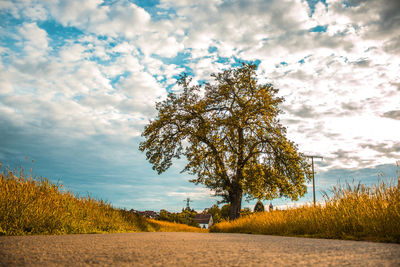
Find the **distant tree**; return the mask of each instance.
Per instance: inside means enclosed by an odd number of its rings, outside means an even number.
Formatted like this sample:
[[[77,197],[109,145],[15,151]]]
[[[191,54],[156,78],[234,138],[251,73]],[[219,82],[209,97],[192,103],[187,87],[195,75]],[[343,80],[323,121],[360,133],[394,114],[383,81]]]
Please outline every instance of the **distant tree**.
[[[242,197],[245,193],[249,198],[270,199],[284,196],[296,200],[306,192],[305,182],[310,179],[310,169],[306,158],[299,153],[295,144],[286,138],[286,129],[280,123],[277,117],[280,112],[279,105],[283,102],[283,98],[277,96],[278,91],[270,84],[258,84],[256,72],[256,65],[243,63],[241,67],[233,68],[212,75],[214,82],[201,85],[190,85],[191,79],[185,74],[180,77],[177,84],[183,89],[180,94],[170,93],[167,99],[155,105],[159,115],[146,126],[142,136],[146,138],[140,145],[140,150],[146,153],[146,157],[160,175],[172,165],[172,159],[185,155],[188,163],[183,169],[196,177],[191,182],[203,184],[230,203],[229,218],[234,219],[240,215]]]
[[[204,210],[204,213],[212,215],[214,224],[215,223],[217,223],[221,222],[222,218],[221,215],[221,211],[218,205],[216,204],[213,205],[213,206],[209,208]]]
[[[254,212],[264,212],[265,210],[265,208],[263,204],[260,200],[258,200],[254,208]]]
[[[199,224],[194,220],[197,213],[193,210],[182,209],[182,212],[178,213],[171,213],[163,209],[159,211],[161,212],[157,218],[159,220],[160,220],[185,224],[192,226],[199,227]]]
[[[186,224],[192,226],[199,227],[199,224],[194,220],[195,218],[197,213],[193,210],[184,209],[179,215],[180,217],[180,223]]]
[[[158,217],[156,218],[159,220],[167,221],[171,221],[171,217],[169,212],[163,209],[161,209]]]
[[[230,204],[226,204],[222,206],[221,211],[221,217],[224,221],[225,220],[229,219],[229,213],[231,205]]]

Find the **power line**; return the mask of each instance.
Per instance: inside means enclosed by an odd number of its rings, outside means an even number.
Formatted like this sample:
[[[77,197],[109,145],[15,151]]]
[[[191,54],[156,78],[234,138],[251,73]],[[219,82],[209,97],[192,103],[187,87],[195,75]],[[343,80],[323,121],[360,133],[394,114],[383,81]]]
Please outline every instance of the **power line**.
[[[182,200],[186,202],[186,209],[190,209],[190,202],[194,202],[191,200],[190,199],[188,196],[185,200]]]
[[[315,191],[315,187],[314,170],[314,158],[323,160],[323,157],[322,156],[310,155],[305,155],[306,157],[311,158],[312,162],[312,172],[313,188],[313,197],[314,207],[316,204]]]

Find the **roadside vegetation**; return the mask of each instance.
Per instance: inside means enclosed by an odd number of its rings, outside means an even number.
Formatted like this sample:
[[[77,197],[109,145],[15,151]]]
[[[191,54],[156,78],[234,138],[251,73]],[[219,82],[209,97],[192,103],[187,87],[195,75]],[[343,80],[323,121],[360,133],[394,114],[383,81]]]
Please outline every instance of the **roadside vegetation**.
[[[151,220],[125,210],[117,209],[113,207],[108,203],[88,197],[81,197],[75,196],[72,192],[64,190],[63,186],[59,184],[55,184],[44,178],[32,177],[32,175],[27,175],[23,169],[10,171],[6,170],[0,173],[0,235],[22,235],[45,234],[63,234],[96,233],[136,232],[145,231],[184,231],[207,232],[207,230],[174,223],[169,223]]]
[[[233,221],[224,221],[211,227],[210,232],[222,232],[279,235],[313,237],[339,239],[368,240],[372,241],[391,242],[400,243],[400,187],[389,185],[381,181],[377,185],[370,187],[361,184],[355,185],[337,186],[332,188],[330,196],[325,193],[325,203],[314,206],[312,205],[269,212],[258,212],[245,216]]]
[[[165,210],[164,209],[160,210],[160,213],[156,220],[171,222],[173,222],[181,224],[185,224],[190,226],[199,227],[199,225],[195,220],[195,219],[197,212],[194,210],[187,207],[180,212],[178,213],[172,213]]]
[[[195,232],[208,233],[209,231],[208,229],[204,229],[197,227],[190,226],[185,224],[163,221],[152,219],[147,219],[147,221],[150,225],[153,230],[159,232]]]
[[[253,213],[248,210],[241,210],[242,217],[233,221],[228,221],[229,215],[229,203],[220,209],[216,204],[203,212],[213,215],[216,224],[211,227],[210,232],[225,232],[280,235],[361,240],[365,240],[400,243],[400,187],[381,182],[377,185],[370,187],[360,184],[333,187],[330,194],[325,194],[325,203],[314,206],[310,205],[286,210],[277,210],[270,212],[263,212],[261,208],[257,208],[258,212]],[[79,197],[64,189],[62,185],[52,183],[44,178],[33,177],[21,169],[12,171],[6,170],[0,173],[0,235],[66,234],[91,233],[107,233],[153,231],[170,232],[208,232],[208,230],[172,222],[149,219],[128,211],[114,208],[108,203],[88,197]]]

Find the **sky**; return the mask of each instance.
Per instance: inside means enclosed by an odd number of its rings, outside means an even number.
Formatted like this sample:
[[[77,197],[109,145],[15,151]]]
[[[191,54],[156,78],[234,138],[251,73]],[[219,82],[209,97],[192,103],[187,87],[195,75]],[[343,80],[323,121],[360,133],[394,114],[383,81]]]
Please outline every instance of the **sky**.
[[[188,183],[190,176],[182,172],[185,160],[176,161],[168,171],[158,176],[138,148],[144,126],[156,116],[155,103],[164,99],[170,91],[177,90],[176,77],[186,71],[199,82],[211,79],[209,75],[246,61],[257,62],[259,83],[273,83],[285,99],[280,120],[288,131],[288,138],[296,143],[302,153],[323,156],[323,161],[315,161],[317,201],[323,201],[322,192],[339,183],[351,182],[375,185],[379,181],[396,182],[396,163],[400,158],[400,0],[325,0],[204,0],[200,1],[178,0],[85,0],[0,0],[0,161],[3,167],[32,169],[35,175],[45,177],[82,196],[87,195],[111,202],[116,207],[129,209],[178,211],[185,206],[185,199],[190,196],[192,209],[201,210],[219,201],[205,186]],[[275,206],[296,205],[312,202],[312,183],[307,183],[309,193],[295,202],[285,198],[272,201]],[[243,202],[243,206],[253,208],[255,201]]]

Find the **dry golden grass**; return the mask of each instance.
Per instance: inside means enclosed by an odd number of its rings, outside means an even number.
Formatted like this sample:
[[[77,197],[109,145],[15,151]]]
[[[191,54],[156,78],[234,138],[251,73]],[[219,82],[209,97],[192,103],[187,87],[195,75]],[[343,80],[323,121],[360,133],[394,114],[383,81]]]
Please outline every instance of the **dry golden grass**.
[[[400,191],[399,187],[391,186],[381,182],[377,186],[369,187],[359,184],[355,186],[338,187],[334,187],[332,191],[333,196],[327,197],[324,205],[311,206],[306,206],[280,211],[257,213],[236,220],[231,222],[225,221],[215,225],[209,230],[212,232],[228,232],[262,234],[316,237],[327,238],[346,239],[380,241],[387,242],[400,242]]]
[[[166,223],[147,219],[124,210],[116,209],[106,202],[88,197],[76,197],[71,192],[63,190],[62,185],[55,185],[46,179],[34,177],[25,174],[23,168],[19,171],[6,171],[0,174],[0,235],[58,234],[97,233],[128,232],[151,231],[201,231],[201,229],[172,223]]]
[[[209,231],[208,229],[204,229],[196,227],[185,225],[187,224],[180,224],[171,222],[148,219],[149,222],[151,226],[155,231],[162,232],[193,232],[208,233]]]

